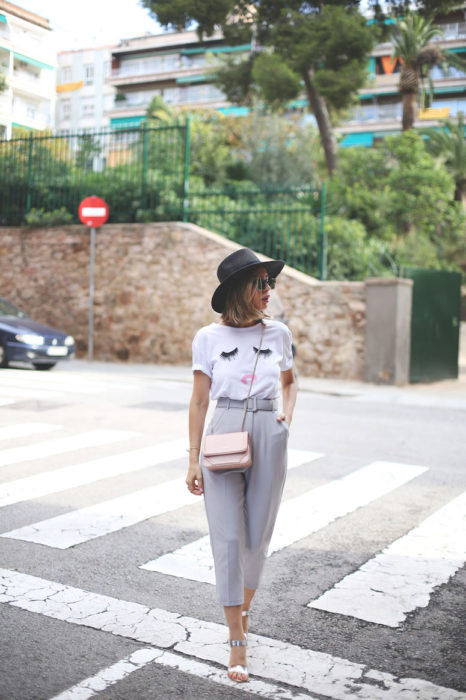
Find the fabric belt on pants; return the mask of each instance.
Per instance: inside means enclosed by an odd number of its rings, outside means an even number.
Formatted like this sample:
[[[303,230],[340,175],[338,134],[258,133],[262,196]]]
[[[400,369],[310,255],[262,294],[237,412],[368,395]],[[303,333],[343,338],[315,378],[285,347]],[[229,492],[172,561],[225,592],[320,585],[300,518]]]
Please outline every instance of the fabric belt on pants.
[[[273,411],[278,409],[278,401],[275,399],[260,399],[254,396],[248,399],[247,411],[256,411],[260,410],[269,411]],[[217,407],[224,408],[239,408],[244,410],[246,400],[234,400],[226,397],[222,397],[217,400]]]

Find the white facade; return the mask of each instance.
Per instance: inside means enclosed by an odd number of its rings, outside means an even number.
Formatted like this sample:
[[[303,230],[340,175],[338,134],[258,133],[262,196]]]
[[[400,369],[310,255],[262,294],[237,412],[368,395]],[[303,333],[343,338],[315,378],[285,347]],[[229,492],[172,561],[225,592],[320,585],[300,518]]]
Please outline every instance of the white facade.
[[[109,123],[107,113],[113,108],[115,88],[106,81],[111,74],[112,46],[82,49],[59,52],[57,58],[57,84],[56,127],[58,131],[85,129],[101,129],[107,127]]]
[[[7,88],[0,94],[0,138],[10,138],[15,128],[35,130],[53,129],[54,123],[55,97],[55,54],[50,37],[50,28],[48,20],[11,3],[0,0],[0,72],[5,76]]]

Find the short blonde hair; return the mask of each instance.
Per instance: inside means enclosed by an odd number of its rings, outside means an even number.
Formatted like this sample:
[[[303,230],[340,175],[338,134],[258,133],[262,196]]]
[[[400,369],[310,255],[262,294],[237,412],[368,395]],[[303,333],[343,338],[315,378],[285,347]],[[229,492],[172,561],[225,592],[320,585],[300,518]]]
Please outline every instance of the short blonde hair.
[[[238,326],[245,322],[258,321],[262,320],[267,315],[261,310],[256,308],[253,302],[255,289],[251,281],[255,278],[256,267],[251,270],[246,270],[238,275],[228,289],[226,293],[225,305],[221,316],[224,323],[231,326]]]

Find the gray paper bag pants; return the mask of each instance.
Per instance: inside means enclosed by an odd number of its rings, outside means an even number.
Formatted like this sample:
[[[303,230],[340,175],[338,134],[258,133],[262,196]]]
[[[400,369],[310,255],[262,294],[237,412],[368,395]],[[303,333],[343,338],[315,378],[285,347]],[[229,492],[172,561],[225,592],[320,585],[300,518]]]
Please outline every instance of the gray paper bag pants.
[[[233,472],[211,471],[203,466],[204,496],[215,568],[217,600],[221,606],[241,605],[244,601],[243,587],[256,589],[259,584],[278,511],[286,477],[288,428],[285,422],[276,420],[277,412],[261,410],[253,411],[248,410],[244,429],[248,430],[252,444],[252,465],[243,473]],[[217,406],[206,434],[240,431],[243,412],[241,408],[221,408]]]

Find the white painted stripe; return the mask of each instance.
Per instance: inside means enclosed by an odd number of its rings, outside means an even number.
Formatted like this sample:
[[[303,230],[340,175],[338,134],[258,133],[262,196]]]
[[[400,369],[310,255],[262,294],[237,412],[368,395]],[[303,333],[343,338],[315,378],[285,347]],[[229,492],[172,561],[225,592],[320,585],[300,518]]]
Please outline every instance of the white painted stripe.
[[[3,406],[10,405],[16,402],[16,400],[14,399],[0,399],[0,406]]]
[[[466,491],[422,522],[419,526],[394,542],[352,574],[345,577],[332,588],[317,599],[309,603],[309,607],[349,616],[396,628],[404,621],[409,612],[428,605],[430,596],[436,586],[446,583],[466,561]]]
[[[101,446],[128,439],[137,436],[136,432],[109,430],[97,430],[57,439],[45,441],[26,446],[16,447],[0,451],[0,466],[15,464],[26,461],[35,460],[84,448]]]
[[[326,526],[337,518],[345,515],[365,505],[418,476],[426,471],[426,467],[386,462],[373,462],[362,469],[284,502],[281,506],[269,549],[268,556],[296,542]],[[211,584],[215,583],[214,565],[208,536],[207,536],[144,564],[140,568]]]
[[[7,440],[45,433],[63,429],[62,425],[42,423],[19,423],[21,424],[16,424],[0,427],[0,440]]]
[[[46,390],[29,386],[29,388],[22,388],[2,386],[2,395],[11,399],[15,399],[16,402],[22,400],[54,399],[64,396],[64,392],[61,388],[56,390],[50,388]]]
[[[238,688],[237,684],[228,678],[226,670],[176,654],[151,647],[139,649],[124,659],[101,671],[95,675],[84,680],[78,684],[51,698],[51,700],[87,700],[109,688],[132,673],[149,664],[154,663],[167,667],[232,688]],[[297,693],[266,682],[250,678],[247,684],[241,684],[241,691],[248,694],[252,694],[275,700],[309,700],[312,695]]]
[[[0,569],[0,602],[52,618],[95,629],[179,653],[187,657],[194,657],[224,665],[228,657],[227,632],[225,626],[159,609],[151,609],[143,605],[98,594],[13,571]],[[336,700],[397,700],[401,697],[426,700],[466,700],[466,693],[442,687],[421,679],[403,678],[337,657],[270,638],[251,634],[248,638],[248,666],[251,674]]]
[[[323,453],[307,451],[308,450],[292,449],[288,449],[288,471],[303,465],[314,461],[324,456]]]
[[[179,478],[167,482],[85,508],[74,511],[2,534],[1,537],[33,542],[60,549],[65,549],[133,525],[149,518],[189,505],[200,502],[199,497],[193,495],[187,490],[184,478]]]
[[[84,380],[78,373],[71,376],[61,372],[54,374],[44,374],[33,372],[21,372],[21,376],[17,375],[12,377],[6,382],[2,376],[2,392],[8,393],[13,392],[17,392],[21,395],[29,395],[36,391],[42,391],[42,387],[51,392],[51,395],[56,395],[57,392],[63,393],[96,394],[101,393],[114,385],[109,383],[105,385],[98,381],[89,382]]]
[[[148,447],[121,453],[81,463],[20,479],[0,485],[0,507],[36,498],[119,475],[138,471],[142,469],[185,457],[186,439],[183,438]]]
[[[81,682],[54,696],[49,700],[87,700],[93,697],[97,694],[109,688],[128,676],[133,672],[139,670],[165,653],[161,650],[150,647],[149,648],[139,649],[120,661],[100,671],[96,674],[83,680]]]

